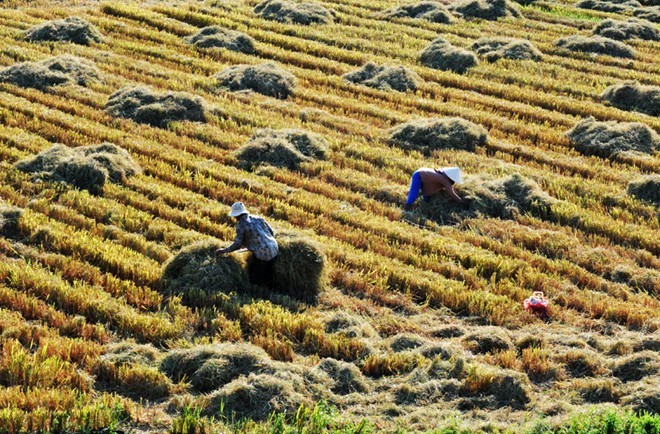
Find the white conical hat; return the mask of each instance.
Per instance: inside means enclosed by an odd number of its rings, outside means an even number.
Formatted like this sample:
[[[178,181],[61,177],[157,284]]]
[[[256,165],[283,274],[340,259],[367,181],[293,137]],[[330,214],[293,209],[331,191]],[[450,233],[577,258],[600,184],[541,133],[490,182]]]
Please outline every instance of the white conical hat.
[[[458,184],[462,184],[462,177],[461,170],[457,167],[447,167],[449,168],[444,168],[443,172],[453,181]]]
[[[232,217],[236,217],[242,214],[247,214],[248,212],[243,203],[241,202],[235,202],[231,207],[231,209],[228,215]]]

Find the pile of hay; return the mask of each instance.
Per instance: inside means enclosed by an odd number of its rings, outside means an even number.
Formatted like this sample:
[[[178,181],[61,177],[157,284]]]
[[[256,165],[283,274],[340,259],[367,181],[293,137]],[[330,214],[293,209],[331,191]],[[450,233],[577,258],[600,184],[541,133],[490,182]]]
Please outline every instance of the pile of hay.
[[[457,194],[467,202],[467,207],[452,201],[448,196],[440,193],[428,202],[422,202],[418,214],[439,224],[459,224],[463,219],[484,215],[505,219],[509,219],[521,214],[529,213],[543,218],[550,214],[552,205],[555,200],[542,190],[535,181],[517,174],[494,180],[488,180],[478,177],[467,177],[465,183],[455,186]]]
[[[377,332],[371,324],[363,318],[359,316],[350,314],[342,311],[337,311],[327,320],[325,328],[326,333],[338,333],[350,338],[368,338],[373,339],[379,336]]]
[[[601,95],[601,98],[614,106],[623,110],[641,112],[653,116],[660,116],[660,86],[643,85],[635,81],[628,81],[608,87]]]
[[[101,81],[101,75],[97,68],[91,63],[86,60],[66,54],[53,57],[37,62],[25,62],[7,67],[0,72],[0,82],[7,82],[25,88],[32,88],[43,90],[49,87],[53,86],[70,84],[75,85],[86,86],[93,82],[97,82]]]
[[[325,373],[330,379],[331,388],[332,392],[341,395],[346,395],[352,393],[368,393],[371,389],[369,383],[364,377],[361,371],[353,364],[331,358],[324,358],[313,371],[319,371]]]
[[[233,51],[251,54],[255,52],[255,44],[253,39],[244,33],[223,28],[219,26],[210,26],[201,29],[196,33],[188,37],[184,38],[186,42],[199,48],[224,48]]]
[[[19,170],[32,174],[33,179],[68,183],[77,188],[87,190],[93,194],[100,194],[107,180],[117,183],[124,183],[128,177],[141,172],[141,168],[131,157],[127,151],[111,143],[103,143],[98,145],[85,146],[76,148],[70,148],[64,145],[57,144],[33,157],[19,161],[14,166]]]
[[[151,344],[137,344],[133,342],[123,341],[122,342],[110,345],[106,353],[99,358],[118,366],[132,364],[147,365],[149,366],[154,364],[160,356],[160,352]]]
[[[78,17],[69,17],[64,19],[46,22],[33,27],[29,29],[24,33],[24,37],[30,41],[65,41],[83,45],[88,45],[93,42],[102,42],[102,37],[97,28],[85,20]]]
[[[660,372],[660,356],[657,352],[649,351],[644,351],[632,355],[618,362],[612,370],[612,374],[623,382],[638,381],[647,377],[651,378]]]
[[[297,129],[284,129],[280,130],[266,129],[259,129],[245,145],[237,150],[236,156],[243,168],[250,169],[261,164],[269,164],[273,166],[287,168],[293,170],[297,169],[303,162],[325,159],[328,147],[327,141],[319,135],[308,131]]]
[[[274,375],[262,374],[251,374],[247,377],[240,377],[218,390],[209,397],[208,404],[203,412],[204,415],[219,418],[225,418],[231,421],[238,421],[242,419],[247,419],[255,421],[263,421],[268,419],[272,413],[284,414],[287,418],[294,416],[301,405],[310,406],[310,400],[296,389],[289,379],[284,379]]]
[[[386,343],[392,351],[396,353],[406,351],[413,350],[423,346],[427,344],[426,340],[414,334],[410,333],[404,333],[393,336],[386,340],[385,344]]]
[[[532,60],[537,61],[542,58],[542,53],[527,40],[521,39],[498,37],[492,38],[481,38],[473,43],[472,48],[475,52],[490,62],[496,61],[502,58],[516,60]]]
[[[466,19],[478,18],[488,20],[496,20],[503,17],[522,17],[519,6],[507,0],[459,0],[450,4],[449,9],[453,12],[460,15]]]
[[[660,6],[655,6],[651,7],[642,7],[638,8],[633,11],[633,15],[639,18],[647,20],[654,23],[660,23]]]
[[[477,58],[475,54],[469,51],[455,47],[439,36],[429,44],[420,54],[420,62],[426,66],[436,69],[452,71],[458,73],[463,73],[477,64]]]
[[[619,13],[629,11],[632,9],[640,7],[642,5],[636,0],[620,0],[616,1],[604,0],[581,0],[575,5],[579,8],[608,12]]]
[[[508,350],[512,349],[513,345],[510,338],[498,330],[493,328],[471,333],[465,336],[462,340],[465,347],[475,353],[483,354]]]
[[[650,22],[633,18],[630,18],[626,21],[618,21],[611,19],[604,20],[595,25],[593,29],[594,34],[612,39],[619,40],[634,39],[632,38],[655,41],[660,40],[660,30]]]
[[[21,208],[10,206],[0,203],[0,236],[11,238],[15,238],[20,234],[19,221],[24,212]]]
[[[519,372],[503,369],[499,369],[488,366],[479,366],[473,371],[469,373],[464,383],[462,392],[467,395],[478,396],[489,395],[494,407],[509,406],[516,409],[522,409],[530,400],[529,386],[529,381],[525,375]]]
[[[660,175],[651,175],[641,179],[632,181],[627,185],[627,193],[639,199],[640,200],[649,202],[660,208]]]
[[[646,125],[638,122],[618,122],[614,121],[602,122],[596,121],[592,116],[580,121],[570,130],[566,133],[573,147],[579,152],[586,155],[594,155],[606,158],[614,157],[621,152],[631,151],[649,154],[660,148],[660,135]]]
[[[487,141],[487,132],[483,127],[459,117],[447,117],[443,118],[431,118],[414,120],[398,125],[390,130],[389,143],[407,149],[412,149],[420,151],[428,155],[436,150],[453,149],[475,151],[477,147],[485,145]]]
[[[424,19],[436,23],[440,23],[447,24],[453,22],[454,18],[445,5],[441,3],[433,1],[423,1],[416,4],[398,6],[387,10],[382,13],[382,17],[385,19],[404,18],[409,18]]]
[[[343,76],[348,81],[383,90],[394,90],[402,92],[410,90],[416,90],[422,80],[414,71],[402,66],[391,67],[387,66],[380,66],[372,62],[368,62],[359,70],[348,73]]]
[[[157,93],[145,87],[139,86],[120,89],[112,94],[107,101],[105,108],[110,115],[117,117],[129,118],[137,122],[161,127],[165,127],[169,123],[175,121],[206,121],[208,110],[204,101],[201,97],[182,92],[173,92]]]
[[[182,248],[178,253],[163,264],[163,270],[160,289],[167,294],[180,295],[184,303],[194,306],[206,306],[213,303],[215,294],[236,291],[245,292],[249,286],[244,263],[232,255],[219,257],[215,254],[215,250],[224,246],[214,240],[203,240]]]
[[[254,7],[254,12],[262,18],[289,24],[296,24],[309,25],[314,23],[325,24],[332,23],[334,12],[318,4],[309,2],[295,3],[283,0],[266,0]]]
[[[218,345],[210,345],[172,351],[163,360],[159,369],[176,382],[184,380],[188,380],[196,391],[204,393],[220,388],[242,376],[246,376],[252,373],[272,373],[276,369],[267,353],[261,348],[248,343],[225,343]]]
[[[275,286],[277,291],[298,300],[312,304],[317,303],[319,294],[324,287],[326,278],[325,272],[326,257],[318,245],[312,240],[297,233],[288,233],[284,232],[276,235],[279,247],[279,255],[275,264]]]
[[[618,41],[599,36],[594,36],[588,37],[580,35],[575,35],[558,39],[555,43],[556,46],[572,51],[606,55],[625,58],[633,58],[636,53],[632,48]]]
[[[253,91],[265,95],[281,99],[285,99],[292,94],[296,83],[296,79],[294,75],[270,62],[257,65],[238,65],[230,67],[222,71],[215,75],[219,87],[232,91]]]

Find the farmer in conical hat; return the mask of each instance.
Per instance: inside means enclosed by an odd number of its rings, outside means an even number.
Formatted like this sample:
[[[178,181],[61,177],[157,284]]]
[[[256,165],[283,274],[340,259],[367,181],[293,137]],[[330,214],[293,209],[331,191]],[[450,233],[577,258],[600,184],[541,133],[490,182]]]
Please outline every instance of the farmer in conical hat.
[[[270,290],[274,289],[274,265],[279,252],[278,244],[274,236],[274,232],[270,225],[261,217],[249,214],[243,203],[237,202],[232,205],[228,215],[236,219],[236,235],[232,244],[224,248],[215,250],[217,255],[223,255],[244,247],[253,253],[248,271],[250,283],[267,286]]]
[[[426,168],[421,168],[414,172],[412,176],[410,188],[404,208],[406,210],[411,210],[414,203],[421,191],[424,201],[429,201],[431,197],[443,189],[448,193],[452,200],[462,204],[466,203],[462,198],[457,195],[453,187],[455,183],[462,184],[462,177],[461,170],[457,167],[447,167],[438,169]]]

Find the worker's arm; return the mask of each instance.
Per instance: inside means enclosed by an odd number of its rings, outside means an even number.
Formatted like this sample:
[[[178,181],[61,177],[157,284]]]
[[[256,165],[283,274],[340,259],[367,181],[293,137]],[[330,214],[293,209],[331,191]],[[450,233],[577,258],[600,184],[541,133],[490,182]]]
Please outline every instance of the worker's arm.
[[[228,246],[224,248],[218,249],[216,250],[216,254],[226,254],[234,251],[239,249],[243,246],[245,230],[245,226],[240,220],[236,227],[236,235],[234,241]]]
[[[464,203],[464,200],[460,197],[457,194],[454,189],[452,185],[449,185],[449,186],[446,190],[451,198],[453,200],[459,203]]]

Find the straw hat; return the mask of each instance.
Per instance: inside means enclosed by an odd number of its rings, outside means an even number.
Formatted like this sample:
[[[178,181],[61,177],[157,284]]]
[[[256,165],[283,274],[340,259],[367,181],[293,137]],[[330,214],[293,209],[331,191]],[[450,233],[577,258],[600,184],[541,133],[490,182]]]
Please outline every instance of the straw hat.
[[[243,203],[241,202],[235,202],[231,207],[231,209],[228,215],[232,217],[236,217],[241,215],[243,214],[247,214],[248,212]]]
[[[454,183],[461,184],[462,182],[462,177],[461,170],[457,167],[447,167],[449,168],[444,168],[443,172],[444,172],[446,176],[450,178]]]

